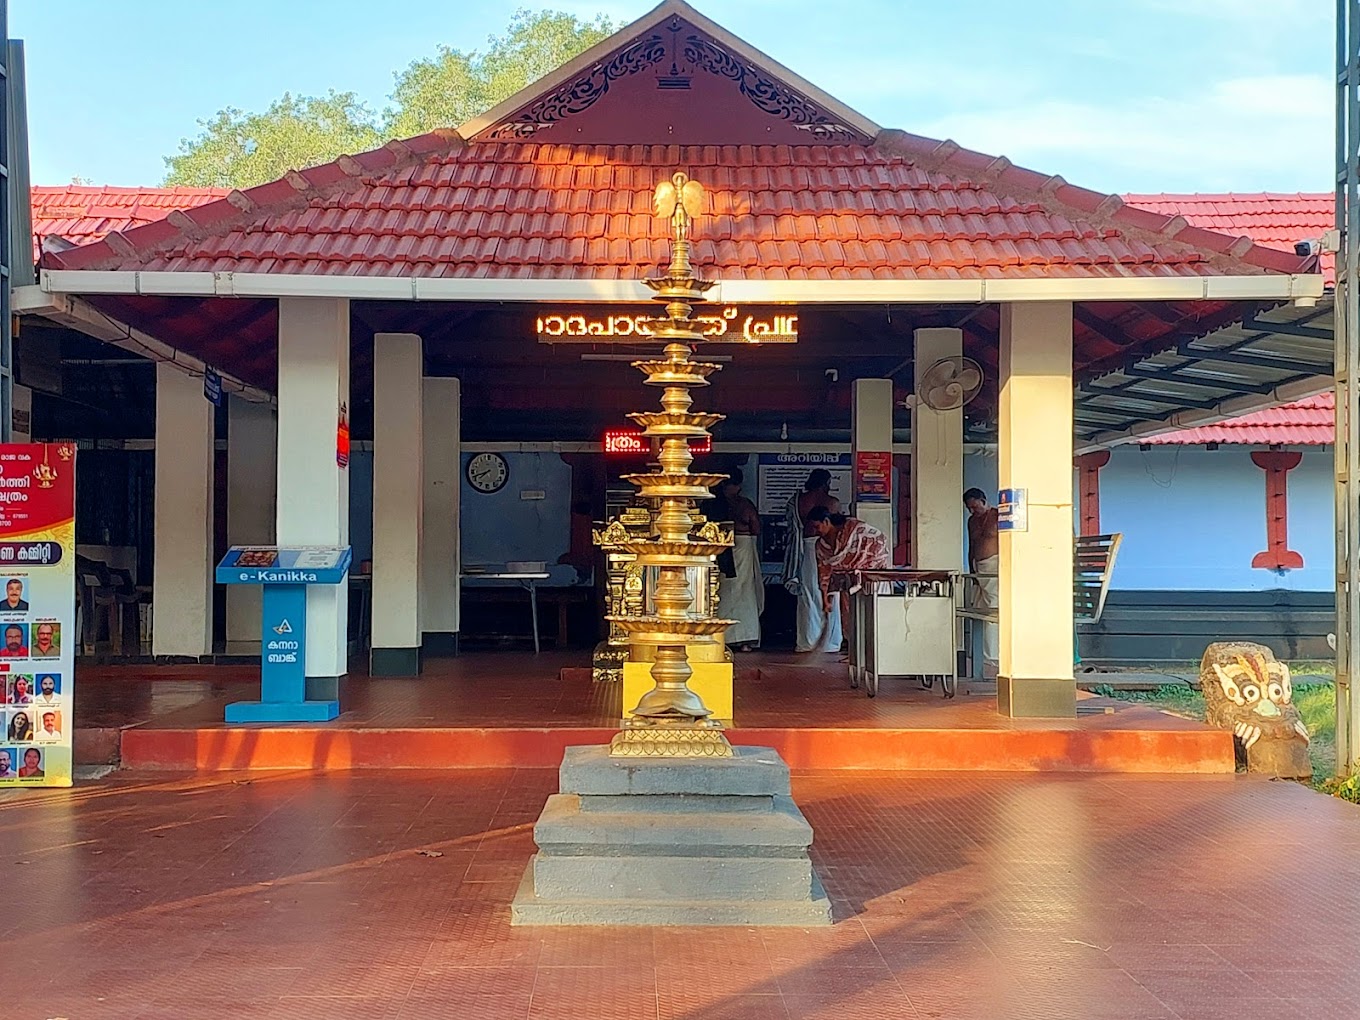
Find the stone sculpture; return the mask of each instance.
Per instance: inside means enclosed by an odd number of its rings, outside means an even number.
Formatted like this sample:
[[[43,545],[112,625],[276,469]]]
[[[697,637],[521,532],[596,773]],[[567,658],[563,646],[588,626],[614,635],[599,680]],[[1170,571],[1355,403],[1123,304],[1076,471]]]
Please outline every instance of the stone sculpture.
[[[1219,642],[1208,645],[1201,662],[1200,681],[1206,705],[1206,722],[1215,727],[1233,730],[1239,761],[1245,762],[1247,770],[1285,778],[1310,778],[1312,774],[1308,732],[1292,699],[1292,686],[1287,665],[1277,661],[1269,648],[1250,642]]]

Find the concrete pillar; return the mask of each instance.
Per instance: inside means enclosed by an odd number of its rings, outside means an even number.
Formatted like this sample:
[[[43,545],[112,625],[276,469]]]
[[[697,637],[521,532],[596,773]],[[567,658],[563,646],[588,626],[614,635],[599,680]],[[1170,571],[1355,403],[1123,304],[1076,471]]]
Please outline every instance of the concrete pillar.
[[[156,365],[156,438],[155,449],[153,602],[152,606],[153,654],[159,656],[200,656],[212,653],[214,406],[203,396],[203,381],[163,362]]]
[[[347,299],[315,298],[285,298],[279,300],[277,493],[276,528],[278,545],[314,545],[338,547],[349,545],[349,471],[337,455],[337,428],[342,415],[348,423],[350,404],[349,369],[349,308]],[[305,671],[310,699],[331,700],[338,696],[338,678],[347,672],[348,618],[348,585],[308,587]]]
[[[913,566],[925,569],[958,570],[964,567],[963,532],[963,409],[935,410],[916,399],[911,410],[911,514]],[[914,393],[921,395],[923,376],[939,359],[962,356],[962,330],[949,328],[933,328],[914,331]]]
[[[274,409],[267,404],[248,401],[236,396],[228,396],[227,449],[227,540],[230,545],[275,545],[275,526],[277,421]],[[229,654],[253,654],[259,652],[261,620],[261,588],[253,585],[227,585],[226,590],[226,649]]]
[[[420,617],[423,630],[423,648],[430,653],[455,652],[460,624],[460,579],[461,395],[460,380],[452,378],[425,378],[422,385],[424,451],[420,588]]]
[[[1000,531],[999,612],[1000,636],[998,706],[1001,713],[1013,717],[1072,717],[1075,713],[1075,686],[1073,676],[1073,495],[1072,308],[1069,302],[1027,302],[1002,305],[1000,339],[999,488],[1025,490],[1024,527]]]
[[[420,589],[423,477],[423,348],[420,336],[403,333],[379,333],[374,336],[373,542],[371,676],[418,676],[422,630],[420,619]]]
[[[857,480],[860,454],[865,452],[884,454],[890,465],[893,440],[893,382],[888,379],[858,379],[853,382],[852,401],[852,462],[856,465],[853,475]],[[851,492],[854,516],[881,531],[888,538],[890,549],[894,539],[892,491],[887,502],[860,502],[857,493]]]

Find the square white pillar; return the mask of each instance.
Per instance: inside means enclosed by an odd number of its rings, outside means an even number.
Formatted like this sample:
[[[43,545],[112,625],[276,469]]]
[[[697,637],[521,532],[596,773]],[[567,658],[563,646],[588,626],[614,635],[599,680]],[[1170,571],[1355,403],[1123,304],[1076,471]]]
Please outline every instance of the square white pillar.
[[[154,547],[152,615],[153,655],[200,657],[212,653],[214,406],[203,396],[203,381],[163,362],[156,364],[156,422],[154,508]]]
[[[888,462],[889,493],[887,502],[862,502],[857,499],[858,492],[851,493],[854,516],[879,530],[886,536],[890,550],[895,544],[891,463],[893,440],[893,382],[889,379],[858,379],[853,382],[852,399],[852,461],[855,466],[851,476],[857,480],[859,473],[860,454],[866,452],[886,455]]]
[[[413,676],[419,674],[422,630],[420,619],[420,589],[423,477],[423,349],[421,337],[413,334],[381,333],[374,336],[373,538],[371,675],[378,676]]]
[[[236,396],[229,396],[227,430],[227,540],[229,545],[273,545],[275,541],[277,419],[274,409],[268,404],[248,401]],[[260,651],[262,590],[256,585],[227,585],[226,590],[226,649],[229,654],[254,654]]]
[[[1072,717],[1075,713],[1075,685],[1073,675],[1073,613],[1074,557],[1072,465],[1073,448],[1072,307],[1069,302],[1027,302],[1002,305],[1000,340],[999,489],[1024,489],[1026,497],[1024,528],[1000,531],[999,625],[1001,634],[997,705],[1002,714],[1014,717]]]
[[[347,425],[350,406],[349,367],[349,308],[347,299],[315,298],[286,298],[279,301],[276,535],[278,544],[287,546],[312,545],[339,547],[349,545],[349,466],[339,464],[337,434],[342,415]],[[305,668],[311,698],[334,698],[337,684],[330,682],[346,673],[348,653],[348,585],[343,584],[308,587]]]
[[[431,651],[456,651],[460,620],[460,589],[461,391],[458,378],[425,378],[422,387],[423,420],[422,433],[424,451],[420,588],[420,617],[423,634],[422,646]]]
[[[911,403],[911,489],[912,565],[921,569],[960,570],[964,565],[963,538],[963,409],[934,410],[918,399]],[[914,331],[914,393],[920,398],[924,374],[941,359],[959,357],[963,354],[961,329],[931,328]]]

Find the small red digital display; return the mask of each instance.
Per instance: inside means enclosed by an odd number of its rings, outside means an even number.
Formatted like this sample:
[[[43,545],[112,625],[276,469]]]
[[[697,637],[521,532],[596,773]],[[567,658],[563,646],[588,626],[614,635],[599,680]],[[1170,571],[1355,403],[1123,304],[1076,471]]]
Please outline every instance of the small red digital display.
[[[604,431],[601,449],[605,455],[624,456],[645,456],[651,454],[651,444],[649,439],[639,431],[633,430],[618,429]],[[712,437],[706,436],[690,442],[691,454],[698,455],[711,453]]]

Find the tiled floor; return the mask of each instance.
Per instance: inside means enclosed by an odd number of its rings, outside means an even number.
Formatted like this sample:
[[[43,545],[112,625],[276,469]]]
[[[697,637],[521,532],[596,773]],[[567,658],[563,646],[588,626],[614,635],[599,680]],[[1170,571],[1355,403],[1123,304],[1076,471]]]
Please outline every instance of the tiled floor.
[[[358,661],[342,684],[342,716],[332,724],[335,728],[507,727],[613,727],[621,714],[621,685],[591,682],[588,652],[484,652],[428,661],[419,678],[369,678]],[[938,687],[925,691],[915,679],[885,679],[877,699],[849,687],[846,670],[833,655],[742,654],[736,659],[735,708],[738,724],[745,727],[958,728],[1071,728],[1075,722],[1011,721],[995,712],[995,684],[961,682],[959,697],[944,700]],[[259,668],[236,666],[84,666],[77,671],[76,714],[80,726],[142,724],[153,728],[222,727],[226,702],[259,697]],[[1083,725],[1113,725],[1147,712],[1130,703],[1102,700],[1085,708]],[[1118,719],[1103,719],[1107,707]]]
[[[1360,809],[1296,786],[1242,777],[1159,779],[1123,777],[835,774],[798,774],[794,791],[817,831],[814,855],[839,919],[831,929],[511,929],[507,905],[532,848],[532,824],[557,778],[551,770],[175,776],[122,774],[75,790],[0,793],[0,866],[6,874],[5,910],[0,911],[0,1000],[6,1020],[176,1018],[626,1018],[712,1020],[903,1018],[1090,1020],[1243,1020],[1351,1020],[1360,1015],[1360,983],[1351,959],[1360,936]]]

